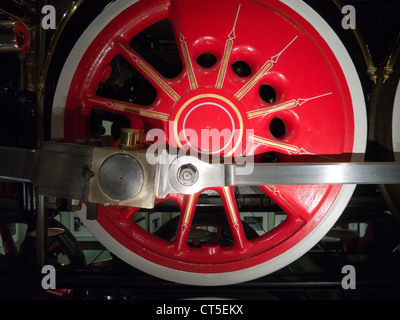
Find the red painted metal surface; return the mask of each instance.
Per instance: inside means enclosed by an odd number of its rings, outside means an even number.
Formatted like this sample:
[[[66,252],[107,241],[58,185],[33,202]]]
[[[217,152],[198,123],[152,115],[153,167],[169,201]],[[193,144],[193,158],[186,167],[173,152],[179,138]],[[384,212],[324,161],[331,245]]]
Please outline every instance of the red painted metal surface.
[[[85,53],[73,78],[67,100],[65,114],[65,137],[68,142],[78,139],[88,139],[90,114],[94,108],[125,115],[136,123],[141,121],[146,129],[161,128],[167,133],[167,142],[172,146],[228,157],[240,155],[259,155],[265,152],[277,152],[278,161],[287,161],[287,155],[326,155],[351,153],[354,139],[354,125],[352,101],[343,72],[332,51],[312,25],[280,1],[218,1],[212,0],[198,1],[176,0],[149,1],[143,0],[136,3],[123,12],[102,30]],[[97,221],[116,240],[131,251],[154,263],[178,270],[205,273],[229,272],[251,267],[276,257],[295,245],[318,225],[339,195],[342,186],[261,186],[262,190],[286,212],[287,218],[282,224],[256,239],[249,240],[245,237],[232,187],[214,189],[221,197],[234,239],[234,245],[225,248],[217,247],[194,248],[187,245],[187,238],[199,194],[187,195],[171,194],[166,199],[176,201],[180,208],[181,214],[176,237],[170,242],[154,236],[134,223],[133,217],[140,209],[125,207],[103,207],[99,209]],[[177,77],[170,79],[165,78],[128,45],[130,40],[142,30],[163,19],[168,19],[172,26],[184,69]],[[157,97],[151,105],[144,106],[97,96],[95,88],[109,76],[109,64],[116,55],[121,55],[157,90]],[[213,146],[210,139],[190,140],[189,135],[194,134],[201,138],[202,130],[213,130],[220,132],[227,128],[227,137],[218,137],[219,145]],[[197,58],[206,53],[216,57],[216,63],[208,69],[198,64]],[[276,97],[265,102],[259,92],[262,85],[272,86]],[[234,71],[233,64],[238,61],[244,62],[251,72],[243,76]],[[275,118],[284,125],[279,135],[271,125]],[[248,129],[254,130],[245,135]]]

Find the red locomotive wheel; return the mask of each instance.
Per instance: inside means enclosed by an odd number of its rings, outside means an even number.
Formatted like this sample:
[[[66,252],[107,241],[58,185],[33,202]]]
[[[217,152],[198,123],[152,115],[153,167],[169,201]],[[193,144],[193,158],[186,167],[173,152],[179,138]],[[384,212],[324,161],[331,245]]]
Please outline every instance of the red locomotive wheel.
[[[278,161],[288,161],[288,155],[314,154],[325,157],[365,152],[366,124],[365,104],[361,86],[356,70],[345,48],[327,23],[312,9],[302,1],[274,0],[251,1],[177,0],[118,0],[101,13],[81,36],[67,59],[59,80],[54,101],[52,121],[52,136],[72,142],[76,139],[88,140],[90,136],[90,117],[96,109],[128,117],[131,127],[146,130],[159,127],[165,131],[168,144],[173,147],[183,147],[202,153],[226,157],[253,154],[257,160],[264,153],[274,153]],[[136,224],[134,218],[139,208],[111,206],[99,208],[97,220],[91,221],[81,218],[96,238],[118,257],[137,268],[161,278],[186,284],[205,285],[223,285],[247,281],[276,271],[300,257],[316,244],[334,224],[349,201],[355,186],[264,186],[258,188],[280,206],[287,216],[285,221],[257,238],[248,239],[244,231],[233,187],[212,188],[221,198],[234,243],[228,246],[209,245],[189,246],[188,239],[200,192],[192,195],[170,194],[164,199],[156,199],[157,203],[172,199],[180,207],[180,217],[175,237],[168,241],[148,232]],[[171,28],[180,63],[176,72],[170,72],[171,57],[158,55],[154,42],[143,50],[135,41],[149,28],[167,30],[167,25]],[[131,70],[128,89],[132,87],[130,99],[119,95],[125,83],[109,85],[118,70],[121,79],[127,70]],[[205,132],[211,132],[207,139],[189,139],[190,134],[202,138]],[[219,134],[217,144],[212,145],[213,132]],[[157,41],[158,45],[171,46],[170,42]]]

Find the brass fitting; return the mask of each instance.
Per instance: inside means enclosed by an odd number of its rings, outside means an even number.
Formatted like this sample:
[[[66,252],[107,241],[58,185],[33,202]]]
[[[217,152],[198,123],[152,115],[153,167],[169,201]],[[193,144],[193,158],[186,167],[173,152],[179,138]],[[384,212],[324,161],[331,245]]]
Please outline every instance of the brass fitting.
[[[119,148],[126,150],[132,150],[137,149],[143,145],[144,134],[143,130],[134,129],[130,128],[121,128],[121,139],[120,143]]]

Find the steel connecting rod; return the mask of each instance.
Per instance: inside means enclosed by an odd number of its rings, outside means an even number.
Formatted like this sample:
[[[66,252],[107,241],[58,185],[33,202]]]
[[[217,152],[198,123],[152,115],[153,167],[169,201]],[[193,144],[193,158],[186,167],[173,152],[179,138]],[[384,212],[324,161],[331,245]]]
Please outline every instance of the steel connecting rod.
[[[152,165],[148,160],[146,152],[47,142],[39,150],[34,150],[0,147],[0,180],[13,181],[25,181],[36,184],[39,194],[69,199],[78,199],[96,203],[153,208],[155,197],[164,197],[169,193],[177,193],[190,194],[208,187],[274,185],[342,184],[400,184],[400,162],[340,162],[296,163],[228,164],[211,164],[191,156],[169,156],[160,158]]]
[[[270,163],[238,165],[236,164],[211,164],[205,163],[191,157],[183,157],[175,160],[168,168],[169,181],[172,187],[181,193],[191,193],[200,191],[206,187],[239,186],[280,185],[311,185],[322,184],[326,185],[339,184],[400,184],[400,162],[337,162],[315,163]],[[183,178],[178,173],[179,168],[191,167],[196,169],[197,180],[189,186],[182,183]]]

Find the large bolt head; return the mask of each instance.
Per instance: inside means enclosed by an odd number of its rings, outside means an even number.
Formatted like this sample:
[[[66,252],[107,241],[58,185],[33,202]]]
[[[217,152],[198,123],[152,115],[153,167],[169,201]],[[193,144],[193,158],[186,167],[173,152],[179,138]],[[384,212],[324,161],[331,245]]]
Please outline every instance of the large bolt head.
[[[189,186],[193,185],[198,179],[198,170],[193,165],[189,164],[185,164],[180,167],[177,172],[178,178],[178,180],[182,185]]]

